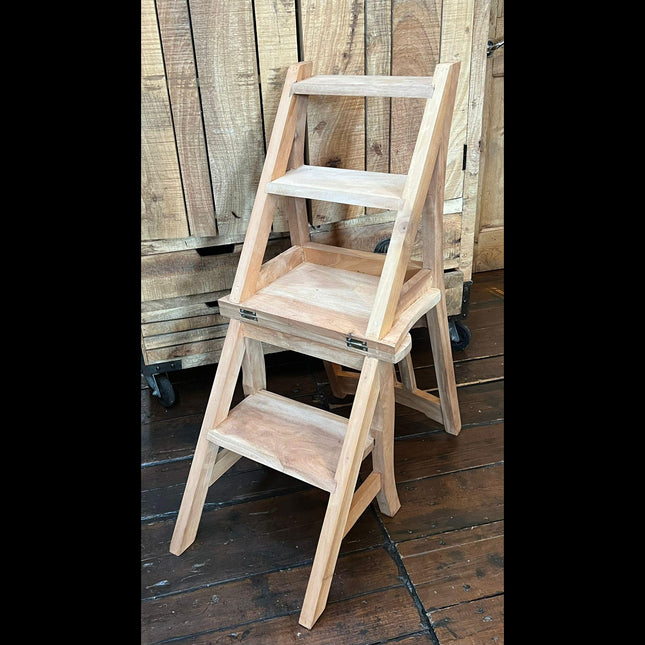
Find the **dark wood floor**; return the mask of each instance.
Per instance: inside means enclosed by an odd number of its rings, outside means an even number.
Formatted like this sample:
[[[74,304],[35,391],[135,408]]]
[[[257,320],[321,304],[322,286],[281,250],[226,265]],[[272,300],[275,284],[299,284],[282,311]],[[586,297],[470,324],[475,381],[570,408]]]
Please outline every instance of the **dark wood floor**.
[[[171,374],[178,402],[166,410],[144,385],[141,392],[141,542],[141,644],[174,642],[207,644],[240,642],[265,645],[308,642],[341,645],[396,642],[404,645],[504,643],[504,556],[503,423],[504,417],[503,270],[474,274],[467,324],[473,334],[467,349],[453,352],[463,427],[458,438],[444,433],[439,425],[407,407],[396,405],[395,466],[401,510],[392,518],[381,515],[375,503],[370,506],[343,540],[326,610],[310,632],[297,623],[328,496],[325,492],[243,458],[210,488],[196,541],[178,558],[167,551],[216,365],[194,368]],[[352,397],[338,401],[331,393],[321,361],[285,351],[267,356],[267,389],[348,416]],[[414,329],[412,354],[418,386],[431,392],[437,388],[426,329]],[[243,398],[239,381],[234,402]],[[371,461],[367,457],[361,472],[366,475]]]

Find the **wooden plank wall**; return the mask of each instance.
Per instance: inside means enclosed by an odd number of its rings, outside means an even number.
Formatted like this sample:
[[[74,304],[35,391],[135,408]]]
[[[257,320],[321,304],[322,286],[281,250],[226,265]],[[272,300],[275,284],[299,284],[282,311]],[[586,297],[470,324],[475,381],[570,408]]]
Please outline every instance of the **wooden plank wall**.
[[[242,242],[251,209],[287,66],[298,60],[313,60],[315,73],[431,75],[438,61],[463,61],[450,144],[446,200],[462,200],[464,179],[463,158],[468,122],[468,98],[471,93],[472,33],[476,6],[488,3],[472,0],[281,0],[237,0],[233,2],[207,0],[142,0],[142,240],[145,254],[177,250],[181,239],[185,248]],[[306,158],[310,164],[405,173],[410,160],[424,100],[341,97],[313,97],[310,102]],[[315,227],[365,214],[360,207],[313,202],[310,220]],[[462,213],[462,202],[452,205],[452,211]],[[392,221],[393,213],[383,215],[380,221]],[[275,233],[286,228],[281,218]]]
[[[463,277],[453,297],[459,313],[461,284],[471,276],[479,159],[479,138],[490,0],[235,0],[141,0],[141,88],[141,176],[142,325],[153,310],[158,324],[163,311],[179,322],[185,307],[201,306],[200,315],[218,315],[211,302],[227,292],[245,234],[287,67],[298,60],[312,60],[315,74],[357,74],[431,75],[437,62],[462,61],[449,150],[444,225],[444,268],[459,271]],[[401,173],[407,172],[423,108],[423,100],[397,98],[311,97],[304,159],[309,164]],[[395,212],[313,201],[308,205],[313,240],[370,251],[390,233]],[[280,252],[288,238],[285,216],[277,209],[269,254]],[[159,339],[144,340],[152,328],[142,329],[143,351],[158,352]],[[169,358],[192,353],[188,345],[165,352]],[[180,322],[174,333],[185,333],[186,321]],[[420,244],[412,257],[420,259]]]
[[[504,79],[504,47],[493,51],[487,63],[485,101],[483,113],[482,148],[480,192],[478,202],[473,271],[486,271],[504,268]],[[495,44],[504,39],[504,0],[493,0],[490,16],[489,40]]]

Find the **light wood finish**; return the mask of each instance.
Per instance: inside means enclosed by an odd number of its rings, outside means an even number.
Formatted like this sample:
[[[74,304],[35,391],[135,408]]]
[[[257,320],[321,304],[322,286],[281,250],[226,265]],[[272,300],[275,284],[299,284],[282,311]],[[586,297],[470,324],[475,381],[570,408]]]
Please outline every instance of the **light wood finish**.
[[[209,441],[207,434],[213,426],[221,422],[226,416],[230,407],[237,378],[240,369],[245,346],[240,322],[232,320],[229,324],[227,335],[222,350],[222,358],[214,380],[201,428],[185,489],[170,545],[170,552],[178,556],[194,541],[201,516],[205,498],[212,479],[219,446]]]
[[[380,474],[382,485],[376,496],[380,511],[390,517],[394,516],[401,506],[397,493],[394,469],[394,422],[395,408],[394,385],[394,366],[382,362],[379,367],[379,378],[380,388],[378,405],[376,409],[372,426],[372,431],[375,438],[375,447],[372,455],[373,471]]]
[[[382,478],[380,473],[373,471],[355,492],[351,503],[347,520],[344,528],[342,537],[344,538],[351,529],[355,523],[380,491],[382,486]]]
[[[365,75],[384,75],[391,74],[391,0],[377,0],[371,2],[365,16]],[[390,128],[391,114],[390,109],[391,97],[365,97],[365,171],[390,172]],[[365,210],[366,215],[372,215],[381,211],[368,206]]]
[[[394,381],[394,395],[396,403],[417,410],[433,420],[443,424],[443,417],[440,398],[436,396],[418,388],[416,384],[416,379],[414,375],[412,361],[409,354],[398,364],[403,382]],[[355,393],[360,374],[341,369],[340,365],[325,361],[324,364],[334,395],[341,398]]]
[[[188,227],[181,183],[181,178],[168,95],[167,81],[164,74],[164,63],[154,0],[142,0],[141,7],[141,160],[141,240],[188,236]]]
[[[298,168],[288,171],[285,175],[271,181],[267,186],[267,192],[274,194],[364,206],[370,206],[383,209],[397,209],[403,206],[402,192],[407,176],[340,168],[303,165]]]
[[[449,127],[458,77],[459,63],[449,65],[438,65],[434,74],[436,96],[436,100],[427,102],[417,141],[403,191],[405,206],[398,212],[384,265],[367,331],[368,338],[374,339],[382,338],[389,330],[393,322],[395,312],[414,240],[439,150],[443,137],[445,124]]]
[[[315,264],[325,265],[380,277],[385,259],[385,254],[364,251],[311,242],[303,245],[304,259]],[[410,261],[405,280],[411,279],[423,266],[421,262]]]
[[[398,312],[397,322],[381,340],[370,340],[366,333],[368,321],[372,311],[379,278],[371,275],[307,262],[303,262],[278,278],[240,304],[231,302],[230,296],[219,299],[220,313],[233,318],[242,319],[241,308],[252,311],[256,314],[258,322],[267,327],[320,342],[328,342],[339,348],[347,347],[347,337],[366,342],[366,354],[391,362],[399,362],[410,350],[409,328],[440,300],[440,290],[429,287],[415,291],[419,296],[412,302],[404,301],[406,308]]]
[[[350,75],[317,75],[293,85],[293,92],[297,94],[318,95],[385,97],[431,98],[434,90],[432,77],[427,77],[372,75],[368,76]]]
[[[470,280],[475,239],[486,269],[500,261],[504,231],[487,215],[475,220],[480,200],[496,195],[478,190],[487,183],[499,192],[499,182],[494,183],[498,137],[488,136],[483,108],[500,104],[488,91],[501,94],[487,83],[487,65],[493,69],[497,86],[502,82],[503,47],[486,58],[490,13],[503,23],[503,3],[486,0],[372,0],[368,3],[349,0],[280,0],[246,0],[222,4],[207,0],[162,0],[142,3],[141,40],[142,120],[141,253],[181,253],[191,249],[243,243],[289,62],[303,58],[315,61],[314,74],[430,77],[437,62],[461,61],[446,177],[446,205],[444,269],[452,269],[454,296],[448,302],[449,315],[460,314],[465,281]],[[400,173],[407,173],[426,99],[402,97],[311,96],[310,119],[304,127],[309,139],[300,164]],[[339,247],[351,239],[370,252],[379,241],[389,236],[397,211],[317,201],[309,205],[313,237],[329,235]],[[213,344],[208,352],[200,339],[176,345],[173,354],[184,366],[218,362],[222,345]],[[270,237],[298,233],[286,211],[292,201],[277,200]],[[192,284],[190,275],[177,276],[193,294],[199,293],[201,276],[198,271]],[[221,276],[228,273],[217,271],[211,291],[229,290]],[[504,35],[501,29],[491,29],[492,41]],[[309,232],[306,224],[302,238],[291,240],[299,245]],[[413,252],[416,260],[421,246],[417,243]]]
[[[345,348],[331,346],[328,339],[324,338],[316,340],[310,337],[300,337],[286,331],[281,331],[269,326],[265,322],[263,326],[259,326],[252,323],[243,324],[245,336],[262,341],[265,345],[279,347],[283,349],[310,355],[325,361],[359,370],[361,369],[365,358],[365,352],[351,351]],[[404,348],[409,351],[411,343]]]
[[[474,271],[486,271],[503,268],[504,264],[504,47],[500,47],[492,52],[486,66],[482,132],[482,152],[479,164],[481,179],[479,183],[479,194],[474,235]],[[490,23],[486,24],[489,40],[496,43],[504,39],[504,0],[493,0],[490,15]]]
[[[231,320],[174,533],[170,551],[177,554],[193,541],[208,487],[242,455],[328,492],[330,496],[298,622],[310,630],[326,606],[341,541],[374,498],[383,514],[393,516],[401,508],[394,472],[394,404],[399,399],[444,423],[446,430],[456,435],[460,426],[448,334],[442,260],[443,185],[445,178],[446,155],[459,63],[438,65],[431,79],[325,78],[306,83],[312,63],[300,63],[288,69],[231,294],[218,300],[219,313]],[[307,96],[307,92],[380,96],[429,95],[408,175],[309,166],[302,164]],[[304,199],[324,199],[339,203],[394,208],[398,210],[388,252],[384,255],[321,245],[310,241]],[[273,344],[323,359],[335,395],[355,394],[348,419],[268,391],[262,343]],[[410,328],[427,313],[441,400],[418,389],[412,373]],[[279,197],[283,198],[288,222],[292,226],[291,247],[263,263]],[[411,249],[423,216],[423,263],[411,262]],[[372,452],[372,471],[356,491],[360,463]],[[244,399],[230,410],[231,398],[241,368]],[[404,387],[395,380],[394,363],[400,363]],[[341,365],[359,370],[353,373],[342,369]]]
[[[253,5],[251,0],[224,3],[214,0],[192,0],[188,3],[190,10],[190,27],[192,32],[199,83],[199,89],[218,233],[240,240],[248,227],[253,199],[262,168],[265,144],[257,79],[258,74]]]
[[[303,245],[310,241],[310,229],[307,211],[307,203],[305,199],[299,198],[297,199],[286,199],[278,200],[279,211],[274,217],[273,231],[283,230],[284,223],[280,218],[280,211],[285,210],[288,229],[292,245]],[[305,164],[305,150],[308,96],[301,96],[298,104],[299,110],[296,119],[296,124],[293,143],[286,170],[297,168]]]
[[[247,337],[244,338],[245,348],[242,364],[242,371],[243,377],[242,382],[244,394],[248,396],[266,388],[266,371],[261,341]]]
[[[260,290],[269,285],[277,279],[294,269],[305,260],[305,256],[302,247],[298,246],[292,246],[284,252],[268,261],[263,264],[259,272],[256,289]]]
[[[403,386],[410,391],[417,389],[415,376],[411,356],[408,354],[398,365]]]
[[[283,85],[288,68],[298,57],[298,46],[296,28],[296,11],[295,0],[288,0],[284,2],[275,2],[271,0],[253,0],[258,62],[262,103],[262,112],[266,140],[269,140],[272,132]]]
[[[410,390],[398,383],[395,386],[395,399],[397,403],[414,409],[421,412],[430,418],[440,423],[444,424],[441,403],[439,397],[435,396],[417,388]],[[456,432],[451,434],[457,434]]]
[[[244,400],[231,410],[227,418],[208,433],[209,440],[239,454],[332,493],[336,488],[336,468],[342,448],[348,421],[344,418],[261,389]],[[373,438],[365,434],[358,453],[361,459],[372,450]]]
[[[315,555],[299,620],[300,624],[311,629],[325,607],[340,546],[349,513],[361,459],[360,448],[365,443],[376,405],[379,388],[379,363],[376,359],[368,357],[365,361],[359,381],[355,398],[347,425],[347,431],[335,476],[336,488],[330,497]]]
[[[291,66],[287,72],[283,91],[276,115],[270,142],[267,148],[265,163],[258,185],[255,200],[231,293],[231,302],[241,302],[255,292],[264,252],[271,227],[276,199],[266,193],[266,185],[274,176],[283,174],[286,169],[299,116],[298,109],[302,110],[306,105],[299,97],[290,95],[291,84],[310,75],[311,63],[303,62]]]
[[[444,300],[442,300],[433,308],[426,315],[438,385],[442,416],[442,422],[447,433],[457,435],[461,429],[461,423],[451,346],[447,321],[447,314]]]
[[[209,481],[209,487],[213,484],[239,460],[243,456],[233,452],[224,448],[220,448],[217,454],[217,457]]]
[[[345,389],[342,385],[342,381],[339,374],[343,371],[340,365],[327,361],[323,361],[324,366],[332,393],[335,397],[340,398],[345,397],[347,393]]]
[[[174,134],[181,173],[187,218],[191,235],[197,237],[218,235],[205,140],[189,16],[188,0],[158,0],[156,4],[160,32],[163,45],[164,67],[168,83],[168,90],[172,112]]]
[[[366,7],[365,3],[352,0],[299,0],[300,31],[301,43],[300,51],[303,59],[313,61],[312,75],[325,74],[352,75],[364,74],[366,53],[364,48]],[[351,96],[314,96],[309,97],[307,132],[307,143],[308,163],[313,166],[332,167],[360,170],[365,170],[365,137],[366,115],[364,98]],[[361,217],[365,212],[362,206],[332,202],[312,201],[309,206],[312,226],[319,226],[327,222]]]

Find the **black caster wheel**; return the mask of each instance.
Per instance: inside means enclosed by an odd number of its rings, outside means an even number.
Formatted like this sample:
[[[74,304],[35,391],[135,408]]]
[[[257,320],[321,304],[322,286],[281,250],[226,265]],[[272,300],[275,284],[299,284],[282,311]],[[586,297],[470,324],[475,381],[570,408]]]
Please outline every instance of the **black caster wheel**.
[[[389,247],[390,239],[391,238],[386,238],[378,242],[374,249],[374,252],[383,254],[387,253]]]
[[[449,328],[451,344],[452,349],[456,351],[465,349],[469,345],[471,338],[471,331],[464,323],[457,321],[449,321]]]
[[[154,374],[156,375],[146,376],[146,379],[151,388],[152,395],[158,397],[161,404],[165,407],[170,407],[176,402],[176,397],[174,389],[168,377],[164,374]]]

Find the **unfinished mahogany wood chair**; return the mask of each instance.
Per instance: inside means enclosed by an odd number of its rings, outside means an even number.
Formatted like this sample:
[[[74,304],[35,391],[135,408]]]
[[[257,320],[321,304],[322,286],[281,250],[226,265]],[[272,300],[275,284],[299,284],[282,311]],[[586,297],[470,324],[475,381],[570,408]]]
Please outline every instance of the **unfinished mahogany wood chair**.
[[[447,147],[460,63],[438,64],[433,77],[311,76],[311,62],[294,64],[288,70],[231,294],[219,300],[220,312],[231,319],[206,410],[169,550],[178,556],[194,541],[208,488],[243,455],[323,489],[330,495],[299,620],[309,630],[324,610],[342,539],[375,497],[382,513],[392,517],[400,507],[394,474],[394,400],[415,407],[441,423],[448,433],[458,434],[460,425],[443,284],[442,219]],[[426,105],[407,176],[305,165],[303,148],[308,95],[322,95],[425,97]],[[323,359],[331,375],[354,380],[355,395],[349,419],[267,392],[262,342]],[[311,243],[306,212],[306,198],[398,210],[386,255]],[[437,375],[439,398],[416,389],[410,355],[410,327],[426,314]],[[292,246],[282,254],[262,264],[278,198],[286,204]],[[423,216],[423,262],[410,262],[411,248]],[[360,463],[371,452],[372,472],[355,492]],[[231,410],[231,400],[241,368],[245,398]],[[396,381],[394,363],[399,365],[402,383]],[[357,370],[343,374],[343,366]]]

